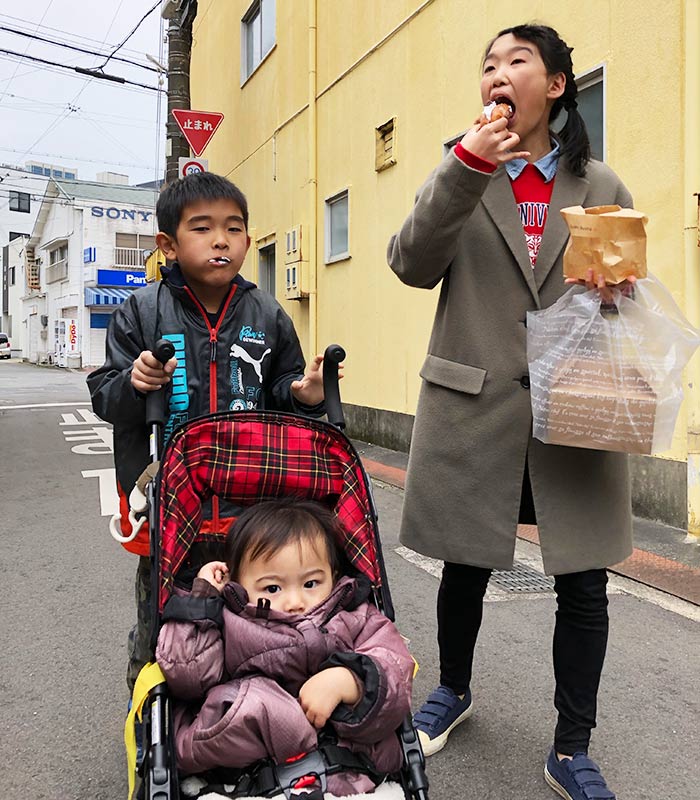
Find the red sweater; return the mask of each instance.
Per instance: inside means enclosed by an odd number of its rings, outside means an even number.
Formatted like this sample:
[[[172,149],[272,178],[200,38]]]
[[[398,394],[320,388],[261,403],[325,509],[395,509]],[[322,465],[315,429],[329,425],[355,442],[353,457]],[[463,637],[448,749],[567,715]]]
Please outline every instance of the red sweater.
[[[528,163],[518,177],[511,181],[514,196],[519,215],[523,226],[531,264],[534,269],[548,212],[554,181],[545,182],[544,177],[534,164]],[[495,171],[496,165],[473,154],[458,143],[455,147],[455,155],[468,166],[479,171],[488,173]]]

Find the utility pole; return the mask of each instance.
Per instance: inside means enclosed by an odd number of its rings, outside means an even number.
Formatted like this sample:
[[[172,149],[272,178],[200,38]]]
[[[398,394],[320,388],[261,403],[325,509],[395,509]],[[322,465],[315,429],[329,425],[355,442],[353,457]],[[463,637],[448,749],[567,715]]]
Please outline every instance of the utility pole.
[[[189,157],[190,152],[189,146],[171,112],[175,109],[190,109],[190,62],[192,42],[192,24],[196,15],[197,5],[196,0],[181,0],[174,15],[169,18],[168,31],[168,109],[166,127],[166,171],[165,180],[166,184],[179,179],[178,157]]]

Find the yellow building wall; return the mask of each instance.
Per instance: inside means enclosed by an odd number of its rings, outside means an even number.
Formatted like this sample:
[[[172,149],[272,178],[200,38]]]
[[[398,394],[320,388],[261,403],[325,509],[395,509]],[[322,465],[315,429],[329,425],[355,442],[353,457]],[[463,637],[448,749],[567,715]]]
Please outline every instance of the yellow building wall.
[[[693,0],[671,0],[663,5],[662,21],[657,0],[497,0],[276,0],[276,46],[241,88],[239,31],[249,0],[200,0],[192,56],[192,108],[224,112],[225,120],[205,153],[212,170],[231,177],[249,197],[253,238],[277,236],[277,296],[294,319],[308,358],[310,345],[340,341],[349,353],[342,397],[348,404],[414,414],[420,382],[418,373],[426,351],[438,290],[428,292],[404,287],[386,265],[386,246],[412,205],[415,191],[443,156],[443,142],[468,128],[481,109],[479,94],[480,63],[487,41],[503,27],[534,20],[554,26],[573,49],[575,74],[605,66],[606,159],[632,191],[636,207],[648,214],[648,258],[650,267],[692,316],[687,287],[700,268],[697,252],[687,246],[688,206],[688,154],[690,133],[683,123],[684,109],[695,109],[697,134],[697,101],[687,97],[686,48],[700,46]],[[315,230],[318,315],[311,314],[312,300],[284,301],[284,231],[302,223],[306,250]],[[324,200],[343,189],[349,189],[350,259],[324,265]],[[395,116],[397,164],[379,173],[374,170],[375,128]],[[685,461],[688,449],[685,407],[668,458]],[[316,25],[315,63],[309,52],[309,25]],[[256,257],[251,252],[243,272],[256,278]],[[315,69],[315,97],[310,97],[309,69]],[[315,125],[309,108],[315,103]]]

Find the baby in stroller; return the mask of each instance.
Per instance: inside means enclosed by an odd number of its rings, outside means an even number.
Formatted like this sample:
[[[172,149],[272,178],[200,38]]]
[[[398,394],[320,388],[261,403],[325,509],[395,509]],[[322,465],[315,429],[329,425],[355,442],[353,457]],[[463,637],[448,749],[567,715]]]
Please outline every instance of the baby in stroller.
[[[315,749],[326,732],[372,767],[369,774],[349,770],[327,775],[327,790],[337,796],[372,791],[380,774],[394,773],[402,767],[402,751],[395,731],[409,712],[414,663],[396,626],[369,601],[370,583],[363,575],[354,576],[340,545],[342,534],[333,513],[318,502],[290,498],[266,501],[245,509],[226,538],[223,561],[210,561],[200,569],[189,593],[175,592],[165,606],[155,655],[174,698],[175,750],[179,769],[190,775],[218,767],[245,767],[268,757],[281,765]]]

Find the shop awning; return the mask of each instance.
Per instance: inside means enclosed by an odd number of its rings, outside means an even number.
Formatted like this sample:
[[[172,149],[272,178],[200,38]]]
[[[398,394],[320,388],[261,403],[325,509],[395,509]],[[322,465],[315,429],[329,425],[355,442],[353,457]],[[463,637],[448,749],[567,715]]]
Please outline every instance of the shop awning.
[[[133,290],[129,289],[92,287],[85,287],[85,306],[92,306],[119,305],[125,301],[131,294]]]

